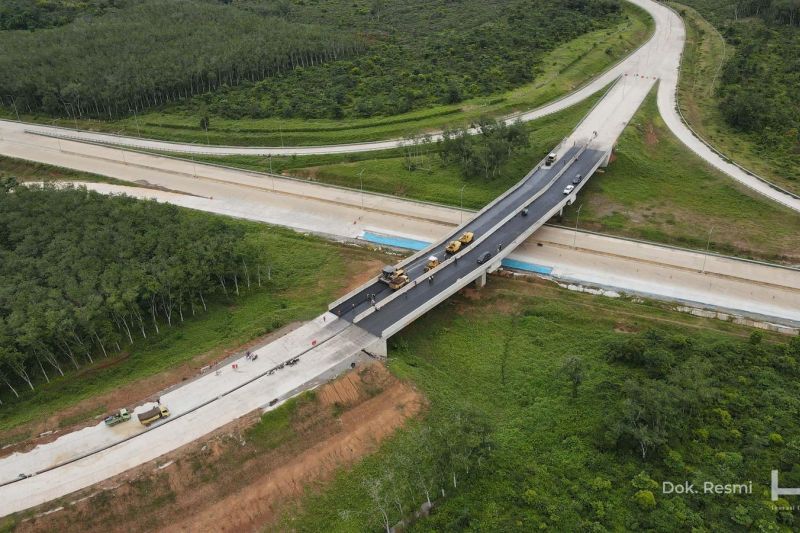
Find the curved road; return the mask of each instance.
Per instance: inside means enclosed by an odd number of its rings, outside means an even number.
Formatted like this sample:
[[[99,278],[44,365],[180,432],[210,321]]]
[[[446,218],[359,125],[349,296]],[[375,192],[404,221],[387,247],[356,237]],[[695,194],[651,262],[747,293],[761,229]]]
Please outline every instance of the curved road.
[[[251,385],[248,377],[230,374],[240,388],[230,389],[226,379],[210,376],[203,379],[204,391],[208,380],[220,386],[215,392],[212,387],[207,390],[212,402],[201,411],[183,411],[187,414],[125,443],[125,447],[112,448],[95,456],[88,462],[79,461],[55,471],[39,474],[29,479],[0,488],[0,515],[22,509],[95,482],[165,453],[205,433],[198,423],[213,410],[214,426],[220,425],[268,402],[279,388],[287,388],[290,381],[299,386],[305,378],[326,373],[335,367],[349,366],[352,353],[368,346],[376,337],[363,330],[351,326],[334,333],[310,358],[302,358],[297,366],[286,370],[294,379],[281,384],[275,383],[265,392],[263,382],[271,376],[257,376]],[[599,149],[611,147],[656,81],[660,78],[659,107],[667,123],[674,125],[671,114],[677,115],[674,104],[679,62],[684,39],[683,24],[674,12],[650,0],[629,0],[649,11],[656,21],[656,30],[652,39],[627,59],[580,90],[550,105],[520,116],[524,120],[531,120],[567,107],[583,99],[616,78],[621,78],[572,134],[569,140],[576,142],[590,140]],[[12,478],[19,472],[26,473],[33,464],[42,465],[42,453],[55,463],[65,450],[59,448],[73,438],[83,441],[86,435],[75,434],[30,454],[17,455],[10,461],[3,461],[0,470],[6,479]],[[283,149],[269,148],[235,148],[213,147],[223,153],[329,153],[372,150],[396,146],[399,140],[351,145]],[[339,320],[337,325],[318,319],[293,342],[293,349],[309,344],[309,334],[314,342],[324,330],[343,326]],[[166,145],[175,149],[181,145],[138,139],[112,138],[118,143],[161,149]],[[21,134],[28,126],[3,120],[0,128],[17,130],[11,133]],[[84,140],[104,142],[106,135],[72,131]],[[266,356],[278,346],[264,347],[263,364],[273,364],[279,360]],[[44,133],[62,131],[54,128],[38,127]],[[372,331],[381,331],[384,325],[379,323]],[[194,146],[194,152],[206,149]],[[775,194],[779,191],[771,190],[762,192]],[[148,146],[133,143],[156,143]],[[241,152],[237,150],[256,150],[256,152]],[[121,454],[127,458],[120,463]],[[67,446],[73,453],[75,446]],[[177,397],[172,401],[177,408]],[[25,467],[25,461],[33,462]]]
[[[618,78],[641,77],[661,80],[658,91],[658,108],[667,126],[687,147],[708,163],[752,190],[796,211],[800,211],[800,199],[758,178],[739,167],[726,161],[692,133],[677,112],[676,93],[681,56],[685,39],[685,30],[682,20],[674,11],[652,0],[626,0],[648,12],[655,20],[655,31],[650,40],[618,64],[577,90],[556,101],[534,110],[509,117],[508,121],[517,120],[530,121],[567,108],[584,100]],[[5,121],[0,121],[3,128],[33,132],[49,136],[142,149],[217,155],[300,155],[362,152],[395,148],[403,144],[403,139],[325,146],[291,147],[239,147],[198,145],[129,137]],[[625,124],[633,116],[641,101],[632,97],[619,111],[618,117]],[[612,144],[617,136],[607,136],[606,140]],[[596,131],[602,132],[605,128],[598,127]],[[437,133],[433,139],[441,138]]]

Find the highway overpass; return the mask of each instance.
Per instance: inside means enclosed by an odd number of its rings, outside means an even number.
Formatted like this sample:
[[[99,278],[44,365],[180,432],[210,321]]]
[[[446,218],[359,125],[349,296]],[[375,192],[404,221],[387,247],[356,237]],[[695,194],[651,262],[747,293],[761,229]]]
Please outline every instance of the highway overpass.
[[[398,264],[410,276],[410,283],[395,291],[377,277],[332,304],[329,309],[338,316],[350,321],[376,336],[385,339],[460,289],[498,267],[501,261],[536,230],[566,205],[573,202],[576,195],[599,166],[607,159],[608,151],[595,149],[588,144],[564,147],[560,150],[558,160],[550,167],[540,163],[512,188],[487,206],[466,223],[461,225],[437,242]],[[474,232],[474,241],[453,256],[446,254],[445,247],[465,232]],[[436,255],[441,264],[428,272],[424,271],[428,256]],[[479,263],[478,259],[487,253],[492,255],[488,261]],[[563,192],[569,184],[575,188],[567,195]],[[579,175],[581,180],[573,185]]]

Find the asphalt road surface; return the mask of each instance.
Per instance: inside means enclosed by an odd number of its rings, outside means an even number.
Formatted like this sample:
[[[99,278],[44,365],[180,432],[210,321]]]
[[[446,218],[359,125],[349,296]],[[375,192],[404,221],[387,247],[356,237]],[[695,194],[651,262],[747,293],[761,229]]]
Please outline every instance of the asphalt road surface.
[[[371,294],[380,309],[355,323],[377,336],[394,323],[401,320],[426,302],[435,298],[454,284],[465,285],[476,278],[495,261],[494,257],[527,230],[544,223],[549,212],[557,205],[566,201],[569,196],[562,193],[579,173],[582,177],[581,185],[589,179],[589,174],[605,155],[605,151],[587,149],[575,160],[580,148],[576,146],[568,149],[551,168],[537,168],[524,178],[522,185],[493,205],[482,211],[471,221],[439,242],[431,246],[414,261],[404,267],[411,280],[412,287],[402,295],[383,307],[380,303],[395,292],[384,283],[379,281],[367,285],[355,295],[333,308],[332,312],[348,320],[353,320],[372,305]],[[442,263],[447,257],[444,249],[450,241],[457,238],[465,231],[471,231],[475,234],[473,243],[466,247],[466,252],[455,262],[440,266],[428,272],[423,271],[429,256],[436,255]],[[484,241],[476,242],[509,215],[523,206],[528,206],[528,214],[524,216],[520,213],[495,230]],[[483,265],[477,263],[479,257],[488,252],[493,258]],[[566,171],[552,184],[548,186],[552,179],[566,167]],[[544,193],[531,202],[531,198],[544,189]]]

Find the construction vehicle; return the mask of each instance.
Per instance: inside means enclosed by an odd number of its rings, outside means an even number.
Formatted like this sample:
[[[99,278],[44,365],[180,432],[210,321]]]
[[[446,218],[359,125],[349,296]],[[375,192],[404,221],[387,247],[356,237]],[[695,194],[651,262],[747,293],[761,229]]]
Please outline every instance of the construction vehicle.
[[[390,285],[397,279],[405,275],[404,269],[393,266],[388,265],[383,268],[381,275],[379,280]]]
[[[466,232],[458,239],[463,245],[467,245],[472,242],[474,237],[474,233],[472,232]]]
[[[435,268],[439,266],[439,260],[437,256],[430,256],[424,269],[426,272]]]
[[[105,418],[104,421],[107,426],[113,426],[126,421],[130,420],[131,415],[127,409],[123,408],[117,412]]]
[[[402,275],[395,277],[389,284],[390,289],[396,290],[404,286],[410,282],[410,278],[406,274],[402,274]]]
[[[458,252],[462,246],[462,242],[459,240],[455,240],[450,242],[448,246],[446,247],[445,251],[450,254],[454,254]]]
[[[169,417],[171,412],[164,406],[159,404],[149,410],[144,412],[137,415],[140,422],[143,426],[148,426],[156,421],[160,419]]]

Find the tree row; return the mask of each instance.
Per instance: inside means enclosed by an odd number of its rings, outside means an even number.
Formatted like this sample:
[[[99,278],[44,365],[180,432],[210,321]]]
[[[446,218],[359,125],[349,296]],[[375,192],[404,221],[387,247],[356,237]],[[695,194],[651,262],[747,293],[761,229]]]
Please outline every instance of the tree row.
[[[260,285],[267,275],[243,244],[241,228],[216,219],[199,216],[168,205],[122,197],[108,197],[81,189],[60,190],[50,187],[26,187],[7,180],[0,189],[0,381],[17,397],[21,386],[33,390],[37,383],[66,372],[123,349],[138,338],[146,338],[207,309],[208,298],[217,295],[235,296],[245,287]]]

